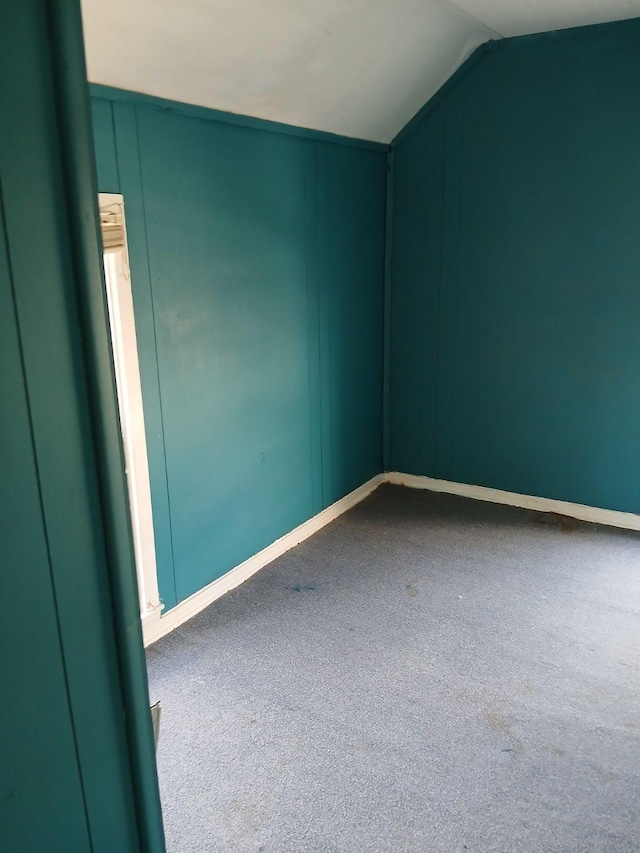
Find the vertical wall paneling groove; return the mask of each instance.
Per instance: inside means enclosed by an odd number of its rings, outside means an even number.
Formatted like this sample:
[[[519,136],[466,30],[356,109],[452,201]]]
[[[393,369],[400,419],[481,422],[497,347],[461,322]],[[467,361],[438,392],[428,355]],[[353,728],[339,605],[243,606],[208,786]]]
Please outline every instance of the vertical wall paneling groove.
[[[147,231],[138,139],[136,109],[133,104],[115,102],[112,106],[114,119],[114,145],[119,171],[119,181],[124,200],[127,226],[127,236],[132,285],[148,454],[157,567],[160,596],[165,609],[171,608],[177,602],[175,582],[170,502],[167,475],[161,393],[158,366],[155,317],[148,251]],[[100,156],[100,147],[97,146],[99,189],[103,191]],[[93,132],[96,136],[102,128],[96,127]]]
[[[318,294],[320,386],[321,446],[323,509],[334,501],[332,430],[331,355],[331,319],[332,310],[331,295],[327,284],[330,273],[328,255],[330,250],[327,223],[330,215],[327,179],[328,172],[327,157],[327,146],[320,144],[315,145],[316,175],[315,191],[316,203],[316,257],[319,285]]]
[[[389,404],[390,380],[391,314],[392,268],[393,242],[394,178],[394,153],[391,149],[387,154],[386,171],[385,235],[384,270],[383,345],[382,378],[383,398],[382,414],[383,422],[382,429],[383,439],[382,462],[384,472],[389,471],[390,457],[390,421]]]
[[[303,140],[304,193],[305,197],[305,250],[307,285],[308,313],[309,393],[311,435],[310,440],[311,455],[310,455],[313,513],[316,514],[326,507],[323,496],[322,433],[322,408],[320,346],[320,298],[319,287],[317,231],[318,210],[316,189],[317,181],[316,155],[317,147],[313,141]]]
[[[442,121],[440,124],[439,135],[441,147],[440,161],[442,178],[440,183],[441,191],[439,210],[439,267],[437,273],[437,302],[435,308],[436,325],[434,346],[435,350],[435,384],[433,408],[433,417],[434,427],[432,437],[433,441],[432,470],[437,470],[439,456],[438,431],[441,392],[440,371],[441,332],[443,308],[443,268],[445,228],[445,199],[447,156],[445,133],[446,129],[446,122]]]
[[[319,213],[321,268],[321,292],[325,294],[326,311],[322,320],[325,337],[321,344],[322,367],[327,377],[323,392],[330,398],[325,428],[329,433],[330,455],[325,469],[326,481],[325,502],[333,503],[380,471],[382,466],[382,383],[386,158],[369,151],[359,152],[351,148],[326,145],[323,157],[323,169],[317,177],[321,202]]]
[[[113,106],[111,102],[99,99],[91,99],[91,109],[96,151],[96,162],[100,172],[99,176],[100,186],[104,187],[103,192],[120,193],[120,183],[115,136]]]
[[[138,113],[136,108],[135,117],[136,139],[142,201],[142,212],[145,225],[146,257],[149,280],[151,285],[149,293],[150,297],[151,315],[153,322],[153,352],[155,356],[155,379],[157,380],[158,398],[160,413],[159,429],[158,434],[161,438],[164,480],[164,485],[166,489],[166,503],[168,526],[168,534],[170,538],[171,558],[163,572],[163,577],[167,575],[170,569],[173,576],[173,593],[177,601],[177,584],[175,572],[175,551],[173,541],[173,532],[171,508],[171,493],[169,487],[169,478],[166,445],[166,439],[163,426],[164,422],[162,394],[162,386],[160,378],[158,355],[156,312],[153,296],[152,267],[149,247],[146,208],[144,186],[142,179],[142,169],[139,136]],[[167,609],[172,605],[163,602],[163,606]]]
[[[464,162],[462,151],[464,144],[463,127],[464,93],[459,86],[451,91],[442,104],[443,123],[441,129],[442,146],[440,155],[442,176],[441,211],[441,241],[435,249],[439,265],[438,284],[438,309],[434,326],[435,348],[436,392],[432,417],[434,421],[434,456],[431,468],[436,478],[445,478],[450,474],[452,449],[458,424],[455,414],[454,403],[456,391],[456,344],[458,332],[458,302],[461,241],[460,236],[463,198]]]

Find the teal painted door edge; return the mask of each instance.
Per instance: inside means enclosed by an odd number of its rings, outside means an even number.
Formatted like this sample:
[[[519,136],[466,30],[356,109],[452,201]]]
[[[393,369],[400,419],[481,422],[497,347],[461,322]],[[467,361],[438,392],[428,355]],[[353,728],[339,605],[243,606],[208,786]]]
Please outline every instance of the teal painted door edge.
[[[312,140],[382,152],[389,150],[389,144],[339,135],[325,131],[316,130],[259,118],[191,104],[90,82],[89,86],[91,97],[114,102],[121,102],[150,107],[200,119],[300,137]]]
[[[102,272],[97,204],[97,182],[84,52],[80,3],[67,0],[50,0],[47,6],[48,13],[59,131],[64,169],[64,191],[71,235],[78,304],[80,314],[97,465],[113,607],[112,618],[117,647],[131,770],[141,848],[146,853],[162,853],[165,849],[148,693],[146,669],[140,621],[130,520],[106,309]]]

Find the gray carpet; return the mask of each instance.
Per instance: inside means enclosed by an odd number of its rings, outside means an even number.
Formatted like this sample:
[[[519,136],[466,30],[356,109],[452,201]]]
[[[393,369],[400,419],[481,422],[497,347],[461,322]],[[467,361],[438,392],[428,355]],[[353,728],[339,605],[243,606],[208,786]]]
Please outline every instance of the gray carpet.
[[[158,761],[169,853],[216,851],[389,851],[513,853],[615,853],[640,850],[640,538],[635,534],[448,496],[387,486],[148,650],[151,698],[164,704]]]

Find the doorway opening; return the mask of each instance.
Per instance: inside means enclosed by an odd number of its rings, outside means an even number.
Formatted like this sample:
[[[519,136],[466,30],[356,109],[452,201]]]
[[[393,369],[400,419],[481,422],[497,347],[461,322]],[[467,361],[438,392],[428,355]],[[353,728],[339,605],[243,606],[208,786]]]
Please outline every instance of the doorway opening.
[[[103,245],[106,292],[114,363],[120,422],[123,442],[132,526],[141,620],[144,634],[160,617],[162,608],[158,587],[149,471],[133,300],[127,243],[124,204],[122,194],[99,193],[99,208]]]

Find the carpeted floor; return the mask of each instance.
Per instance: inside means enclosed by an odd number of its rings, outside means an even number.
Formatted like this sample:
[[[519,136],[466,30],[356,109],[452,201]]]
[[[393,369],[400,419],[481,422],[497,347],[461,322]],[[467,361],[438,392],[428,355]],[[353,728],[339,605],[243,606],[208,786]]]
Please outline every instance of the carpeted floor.
[[[516,853],[615,853],[640,850],[640,537],[636,534],[448,496],[384,485],[371,497],[148,650],[151,698],[163,703],[158,762],[169,853],[268,851],[386,851]]]

